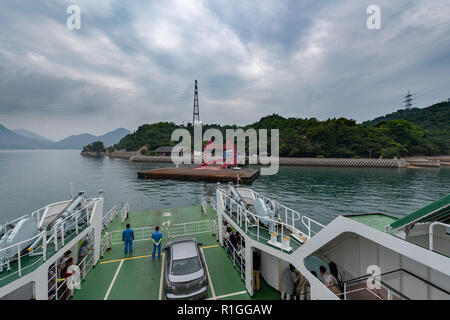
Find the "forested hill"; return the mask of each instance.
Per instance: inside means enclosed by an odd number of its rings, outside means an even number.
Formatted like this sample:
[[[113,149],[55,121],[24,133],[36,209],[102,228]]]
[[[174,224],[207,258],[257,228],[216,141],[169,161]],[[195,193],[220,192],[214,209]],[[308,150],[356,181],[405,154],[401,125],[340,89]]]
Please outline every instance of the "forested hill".
[[[354,120],[343,118],[320,121],[314,118],[307,119],[297,118],[285,118],[275,114],[263,118],[257,122],[243,127],[244,130],[251,128],[258,129],[280,129],[280,156],[299,157],[370,157],[368,156],[388,158],[417,155],[450,155],[448,121],[448,103],[441,103],[432,107],[408,111],[408,118],[404,119],[400,116],[396,118],[391,114],[392,119],[384,119],[378,118],[373,121],[358,125]],[[136,132],[128,135],[115,145],[115,149],[126,149],[130,151],[135,151],[146,145],[151,151],[160,146],[174,146],[177,142],[170,141],[172,130],[183,127],[192,132],[192,125],[180,126],[174,123],[158,122],[160,123],[141,125]],[[204,125],[203,129],[218,128],[225,134],[225,128],[238,128],[235,126]]]
[[[406,120],[423,129],[433,132],[439,132],[450,136],[450,101],[438,103],[426,108],[414,108],[406,110],[402,109],[390,114],[376,118],[373,120],[364,122],[363,125],[374,125],[384,121],[402,119]]]

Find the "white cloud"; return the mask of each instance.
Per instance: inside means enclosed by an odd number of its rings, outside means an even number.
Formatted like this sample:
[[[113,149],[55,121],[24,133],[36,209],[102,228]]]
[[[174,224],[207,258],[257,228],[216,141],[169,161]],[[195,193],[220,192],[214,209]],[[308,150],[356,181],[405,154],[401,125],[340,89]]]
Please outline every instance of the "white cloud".
[[[39,117],[67,124],[56,132],[37,131],[57,139],[72,133],[87,131],[97,134],[123,125],[132,129],[145,122],[165,121],[186,122],[191,120],[193,79],[198,79],[200,84],[200,112],[203,121],[210,122],[246,124],[273,112],[288,116],[324,118],[342,116],[363,120],[393,111],[407,89],[425,92],[421,104],[445,97],[450,77],[445,71],[449,69],[450,28],[449,24],[450,4],[443,0],[393,2],[385,0],[378,1],[382,11],[382,30],[370,31],[366,28],[366,7],[372,2],[365,0],[357,3],[349,0],[315,2],[279,1],[172,0],[158,1],[66,1],[46,0],[39,4],[25,0],[24,4],[6,0],[0,4],[0,19],[5,22],[0,34],[0,84],[2,124],[24,122],[16,126],[25,127]],[[82,11],[82,30],[68,30],[65,26],[65,9],[69,3],[79,4]],[[95,131],[90,130],[91,122],[83,120],[88,116],[96,120]]]

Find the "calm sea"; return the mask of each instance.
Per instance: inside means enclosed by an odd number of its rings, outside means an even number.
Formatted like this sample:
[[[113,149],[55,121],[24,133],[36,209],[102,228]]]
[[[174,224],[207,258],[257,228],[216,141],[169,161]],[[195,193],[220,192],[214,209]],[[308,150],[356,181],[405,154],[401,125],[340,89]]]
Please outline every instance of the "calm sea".
[[[167,166],[172,164],[134,163],[120,159],[81,157],[78,150],[0,150],[0,222],[29,213],[50,203],[68,199],[71,181],[75,192],[82,190],[89,196],[96,196],[100,188],[105,192],[105,213],[115,204],[121,201],[129,201],[132,210],[160,209],[194,205],[200,204],[202,192],[213,195],[216,183],[150,180],[138,180],[136,172],[140,170]],[[251,186],[257,191],[275,198],[288,206],[312,217],[323,223],[327,223],[340,214],[381,212],[400,217],[408,214],[445,195],[450,192],[450,168],[432,169],[360,169],[338,168],[282,167],[276,176],[261,176]]]

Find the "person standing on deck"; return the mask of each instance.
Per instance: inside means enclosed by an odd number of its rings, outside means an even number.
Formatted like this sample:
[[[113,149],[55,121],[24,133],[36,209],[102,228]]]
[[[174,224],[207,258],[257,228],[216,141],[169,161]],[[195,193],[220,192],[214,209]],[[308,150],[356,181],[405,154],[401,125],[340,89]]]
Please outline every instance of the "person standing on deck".
[[[153,247],[152,259],[156,258],[155,257],[156,249],[158,249],[158,258],[162,257],[161,256],[161,244],[163,236],[162,234],[159,230],[159,226],[157,226],[155,227],[155,231],[152,235]]]
[[[282,275],[281,292],[281,300],[290,300],[290,299],[293,295],[295,282],[299,281],[295,272],[295,267],[291,264],[289,264],[289,268],[286,268]]]
[[[126,228],[122,233],[122,237],[124,242],[125,249],[124,247],[125,254],[128,254],[129,251],[130,255],[133,251],[132,242],[134,239],[134,233],[133,229],[130,228],[130,224],[128,224],[127,223]]]

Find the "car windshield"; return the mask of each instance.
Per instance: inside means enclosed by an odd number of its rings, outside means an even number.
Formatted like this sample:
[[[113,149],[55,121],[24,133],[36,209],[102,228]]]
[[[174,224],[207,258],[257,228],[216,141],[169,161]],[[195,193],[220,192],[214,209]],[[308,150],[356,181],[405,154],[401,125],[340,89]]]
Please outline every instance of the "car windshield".
[[[194,273],[200,270],[201,269],[200,262],[198,257],[192,257],[188,258],[181,259],[175,260],[173,260],[172,265],[172,274],[177,276],[180,275],[185,275]]]

